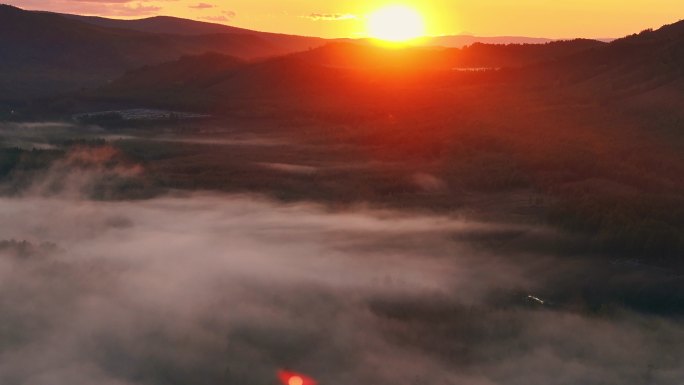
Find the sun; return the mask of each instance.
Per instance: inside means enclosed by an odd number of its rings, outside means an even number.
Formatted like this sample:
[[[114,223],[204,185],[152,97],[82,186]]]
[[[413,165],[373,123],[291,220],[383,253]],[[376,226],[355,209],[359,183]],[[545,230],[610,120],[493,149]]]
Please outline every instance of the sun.
[[[368,23],[368,32],[371,37],[382,40],[396,43],[405,42],[421,37],[425,34],[425,27],[423,19],[420,13],[411,7],[399,5],[394,5],[380,9],[369,16]]]

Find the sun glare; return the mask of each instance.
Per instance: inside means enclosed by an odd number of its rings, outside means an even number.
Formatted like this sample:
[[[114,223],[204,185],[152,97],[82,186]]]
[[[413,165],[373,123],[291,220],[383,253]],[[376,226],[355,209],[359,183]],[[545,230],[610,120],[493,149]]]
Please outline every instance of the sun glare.
[[[369,16],[368,25],[368,32],[371,37],[386,41],[399,43],[422,37],[425,32],[425,28],[423,19],[419,12],[412,8],[406,6],[396,5],[383,8],[375,12]]]

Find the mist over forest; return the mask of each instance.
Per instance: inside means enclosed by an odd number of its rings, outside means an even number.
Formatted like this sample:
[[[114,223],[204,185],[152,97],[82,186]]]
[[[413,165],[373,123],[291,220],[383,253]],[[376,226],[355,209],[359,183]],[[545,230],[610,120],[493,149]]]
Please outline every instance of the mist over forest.
[[[313,204],[281,204],[267,199],[235,195],[177,194],[141,201],[111,202],[94,201],[68,194],[46,194],[38,192],[0,200],[2,226],[8,239],[1,243],[3,350],[0,378],[4,384],[70,384],[269,383],[274,368],[297,367],[330,384],[357,381],[381,384],[408,383],[512,383],[521,384],[580,383],[676,384],[681,377],[684,331],[680,323],[608,303],[586,314],[591,298],[562,298],[564,286],[599,285],[581,273],[609,268],[603,264],[540,252],[534,253],[516,245],[482,246],[482,239],[506,239],[513,233],[529,239],[564,237],[550,229],[471,221],[462,217],[415,215],[364,208],[335,212]],[[633,270],[625,269],[618,285],[633,285]]]

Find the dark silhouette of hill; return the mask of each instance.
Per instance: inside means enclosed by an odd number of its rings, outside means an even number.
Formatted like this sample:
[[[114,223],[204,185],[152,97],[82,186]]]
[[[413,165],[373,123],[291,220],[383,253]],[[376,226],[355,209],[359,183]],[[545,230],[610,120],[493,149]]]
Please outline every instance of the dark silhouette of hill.
[[[478,43],[462,48],[424,47],[382,48],[375,44],[333,43],[316,49],[291,55],[305,62],[331,67],[355,69],[388,68],[403,68],[408,71],[431,70],[477,69],[492,68],[517,67],[564,57],[592,48],[599,47],[606,44],[598,41],[577,39],[579,40],[551,42],[543,44],[524,44],[491,45]]]
[[[411,48],[393,51],[381,50],[372,45],[339,43],[322,49],[308,50],[324,43],[323,39],[258,32],[223,25],[169,17],[158,17],[136,20],[117,20],[104,18],[26,11],[10,6],[0,6],[0,89],[4,95],[3,99],[19,99],[45,96],[103,84],[119,77],[128,70],[175,60],[183,55],[200,55],[210,51],[242,59],[272,57],[305,50],[298,59],[311,64],[332,67],[367,69],[371,67],[382,67],[431,70],[448,70],[458,67],[498,67],[519,66],[569,55],[602,44],[594,41],[553,42],[535,45],[492,45],[474,44],[463,49]]]
[[[176,61],[153,66],[147,66],[130,72],[124,77],[116,82],[121,86],[127,83],[132,87],[139,87],[143,88],[160,84],[164,84],[170,86],[181,86],[203,81],[219,74],[226,73],[232,69],[237,68],[246,64],[246,62],[237,58],[215,53],[206,53],[206,54],[195,56],[184,56]]]
[[[188,56],[181,60],[132,71],[96,93],[122,100],[133,98],[137,101],[168,106],[212,108],[220,101],[237,100],[249,95],[253,98],[266,97],[290,101],[292,96],[310,97],[314,100],[331,102],[339,97],[351,97],[356,91],[367,96],[380,92],[387,86],[403,87],[407,85],[427,90],[431,87],[443,88],[455,81],[469,81],[501,76],[482,70],[488,68],[518,67],[575,54],[584,50],[602,46],[606,43],[588,40],[576,40],[533,45],[490,45],[477,44],[461,49],[427,48],[422,47],[386,48],[375,45],[347,43],[332,43],[320,48],[254,63],[237,64],[230,58],[223,58],[219,55]],[[203,70],[188,71],[192,67]]]
[[[199,21],[167,16],[161,16],[132,20],[123,20],[98,17],[64,14],[65,17],[108,28],[120,28],[143,32],[185,35],[197,35],[223,33],[257,33],[261,36],[289,36],[280,34],[260,32],[222,24]],[[488,37],[465,34],[449,35],[432,37],[424,39],[421,45],[460,48],[476,43],[491,44],[541,44],[553,42],[554,39],[519,36],[496,36]],[[339,39],[343,41],[357,41],[354,39]]]
[[[462,35],[440,36],[434,37],[427,39],[424,44],[428,45],[445,47],[462,48],[476,43],[489,44],[541,44],[553,42],[553,39],[516,36],[504,36],[486,37],[461,34]]]
[[[99,17],[63,14],[63,16],[91,24],[109,28],[118,28],[143,32],[182,35],[233,34],[239,33],[248,34],[254,34],[269,41],[287,46],[296,51],[302,51],[314,46],[321,45],[324,40],[317,38],[306,38],[281,34],[261,32],[220,24],[165,16],[157,16],[143,19],[129,20],[112,19]],[[469,35],[452,35],[427,38],[420,42],[420,46],[427,46],[453,48],[462,48],[477,43],[496,45],[533,45],[556,42],[552,39],[511,36],[484,37]],[[368,39],[336,39],[337,41],[361,44]]]
[[[289,35],[285,34],[263,32],[219,24],[166,16],[158,16],[134,20],[125,20],[86,16],[65,14],[64,17],[107,28],[116,28],[148,33],[191,36],[214,35],[243,35],[256,36],[274,45],[274,55],[304,50],[325,44],[326,40],[321,38]]]
[[[511,74],[512,77],[529,80],[541,85],[553,85],[570,93],[578,100],[612,106],[631,113],[633,118],[651,122],[662,121],[663,130],[673,130],[684,117],[684,20],[655,30],[647,30],[617,40],[602,47],[594,47],[562,59],[534,66],[524,71],[537,74],[532,78],[523,73]]]
[[[617,40],[603,47],[595,47],[558,61],[552,65],[547,66],[547,70],[564,81],[575,82],[589,82],[595,87],[601,87],[614,93],[642,92],[647,88],[653,88],[681,80],[684,66],[684,20],[674,24],[665,26],[657,30],[647,30]]]
[[[206,54],[184,57],[175,61],[129,71],[126,75],[102,88],[87,93],[89,98],[127,103],[142,103],[148,105],[187,109],[191,109],[214,112],[234,103],[241,105],[273,97],[277,100],[298,100],[296,95],[303,93],[309,95],[318,94],[325,89],[331,90],[340,82],[349,77],[347,72],[303,61],[295,57],[283,57],[257,62],[241,62],[233,58],[218,54]],[[305,103],[300,107],[307,108]]]
[[[148,18],[129,20],[113,19],[102,17],[65,14],[59,14],[63,17],[102,27],[123,29],[149,33],[185,35],[231,34],[238,33],[259,34],[259,32],[241,28],[224,25],[166,16],[157,16]]]
[[[605,43],[591,40],[573,40],[534,45],[522,45],[518,44],[498,45],[475,44],[461,49],[449,48],[428,48],[422,47],[386,48],[376,45],[348,43],[331,43],[322,47],[269,60],[275,66],[288,63],[288,67],[283,65],[281,77],[288,78],[288,71],[299,65],[311,67],[322,67],[334,69],[370,71],[391,69],[406,72],[474,70],[514,67],[519,67],[573,55],[579,52],[605,45]],[[119,79],[118,83],[132,83],[132,77],[146,80],[148,84],[154,81],[159,68],[169,69],[175,66],[186,68],[193,62],[199,67],[204,67],[208,58],[217,59],[219,55],[186,57],[181,61],[169,62],[156,67],[151,67],[129,72],[124,78]],[[269,68],[268,59],[260,63],[250,64],[254,68]],[[231,62],[226,71],[235,70],[235,66]],[[169,79],[163,78],[156,82],[161,84]],[[213,70],[205,76],[214,78]],[[220,64],[214,70],[221,71]],[[175,79],[185,83],[185,79]],[[243,64],[248,67],[248,63]]]
[[[204,109],[204,105],[209,102],[215,96],[210,93],[209,89],[217,84],[225,81],[240,69],[248,66],[247,62],[237,58],[216,53],[207,53],[202,55],[184,56],[177,60],[157,65],[147,66],[127,72],[126,75],[106,86],[104,92],[96,91],[97,95],[127,101],[138,101],[152,105],[161,105],[195,109]]]
[[[533,45],[496,45],[476,44],[460,49],[415,47],[385,48],[370,44],[332,43],[322,47],[255,63],[236,64],[232,62],[222,67],[215,57],[187,57],[181,61],[134,71],[93,94],[117,100],[133,99],[138,102],[181,107],[193,107],[214,112],[227,108],[237,109],[268,99],[268,105],[314,111],[323,104],[342,113],[348,108],[359,110],[355,103],[362,101],[391,104],[394,100],[392,93],[398,89],[417,98],[437,98],[441,90],[465,84],[485,84],[496,83],[543,89],[555,98],[562,94],[582,103],[617,103],[624,109],[659,111],[668,106],[671,111],[682,110],[682,76],[684,65],[684,24],[680,22],[654,31],[646,31],[608,43],[591,40],[562,41]],[[194,66],[211,70],[188,72],[180,69]],[[172,81],[164,74],[168,72],[179,75]]]
[[[173,60],[183,55],[210,52],[218,52],[246,59],[282,55],[320,41],[316,39],[282,36],[277,38],[265,38],[256,33],[217,33],[206,35],[169,35],[95,25],[56,14],[25,11],[15,7],[0,5],[0,90],[5,98],[11,97],[18,98],[49,95],[53,93],[69,91],[82,87],[99,85],[120,76],[127,70],[143,66]],[[285,39],[291,42],[300,42],[293,45],[283,43]]]

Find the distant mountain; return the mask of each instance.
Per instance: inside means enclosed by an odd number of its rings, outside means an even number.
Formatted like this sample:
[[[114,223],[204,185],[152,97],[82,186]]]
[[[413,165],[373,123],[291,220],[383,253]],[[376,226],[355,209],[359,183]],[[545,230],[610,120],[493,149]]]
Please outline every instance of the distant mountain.
[[[175,61],[129,71],[126,75],[101,88],[85,93],[86,99],[131,105],[139,104],[149,106],[166,107],[197,111],[217,112],[234,103],[243,105],[251,100],[261,100],[272,97],[279,101],[296,95],[302,88],[330,89],[343,80],[344,72],[338,71],[314,64],[306,63],[294,57],[282,57],[259,62],[241,62],[234,58],[216,54],[187,56]]]
[[[134,20],[123,20],[98,17],[63,14],[63,16],[91,24],[109,28],[118,28],[142,32],[185,35],[198,35],[232,33],[242,33],[257,34],[261,37],[277,40],[291,40],[291,44],[302,43],[301,37],[293,40],[292,36],[270,33],[258,32],[222,24],[212,23],[165,16],[158,16]],[[484,37],[463,34],[461,35],[429,37],[423,40],[421,46],[434,46],[454,48],[461,48],[475,43],[492,44],[541,44],[553,42],[558,40],[543,38],[512,36]],[[359,42],[364,39],[335,39],[342,42]],[[302,45],[303,49],[309,48]]]
[[[452,36],[439,36],[426,39],[424,45],[460,48],[476,43],[491,44],[541,44],[553,42],[554,39],[526,37],[507,36],[491,37],[484,37],[469,35],[454,35]]]
[[[58,14],[66,18],[106,28],[116,28],[136,31],[140,32],[164,34],[185,35],[189,36],[196,35],[244,33],[256,33],[255,31],[214,23],[202,22],[193,20],[164,16],[157,16],[148,18],[129,20],[114,19],[92,16],[87,16],[68,14]]]
[[[426,39],[423,45],[430,46],[435,46],[460,48],[477,43],[499,45],[518,44],[542,44],[567,40],[569,39],[557,39],[541,38],[517,36],[501,36],[489,37],[469,35],[463,34],[464,35],[441,36],[433,37]],[[585,40],[600,41],[606,43],[615,40],[611,38],[597,38],[595,39],[581,39]]]
[[[401,49],[384,49],[373,44],[334,43],[315,49],[293,54],[290,56],[309,63],[338,68],[405,68],[409,70],[454,70],[463,69],[467,70],[493,68],[518,67],[570,56],[592,48],[597,48],[605,45],[605,43],[593,40],[578,39],[570,41],[559,41],[540,44],[489,44],[477,43],[461,48],[427,47],[409,47]]]
[[[375,45],[348,43],[331,43],[322,47],[256,63],[242,62],[234,58],[218,55],[187,56],[179,60],[131,71],[105,88],[119,92],[147,89],[154,89],[157,97],[179,86],[196,87],[214,87],[233,78],[254,81],[253,88],[256,93],[274,84],[297,83],[335,84],[342,81],[339,75],[351,72],[366,74],[370,80],[374,76],[398,74],[402,77],[439,72],[475,71],[486,68],[518,67],[574,55],[585,50],[602,46],[606,43],[588,40],[576,40],[533,45],[494,45],[476,44],[461,49],[449,48],[408,47],[401,49],[385,48]],[[335,74],[330,81],[323,79],[322,73]],[[246,76],[259,72],[263,72],[263,76]]]
[[[0,5],[0,95],[0,99],[35,97],[101,84],[120,76],[127,70],[145,65],[156,64],[176,59],[182,55],[216,52],[246,59],[281,55],[322,44],[323,40],[303,37],[267,34],[241,30],[235,33],[218,33],[201,35],[181,34],[171,35],[114,27],[120,21],[112,21],[112,25],[108,26],[85,22],[72,17],[49,13],[26,11],[10,6]],[[152,28],[158,20],[147,20],[150,24]]]
[[[277,54],[300,51],[325,44],[326,40],[321,38],[262,32],[219,24],[166,16],[158,16],[134,20],[124,20],[87,16],[63,14],[62,16],[94,25],[107,28],[115,28],[148,33],[190,36],[215,35],[243,35],[256,36],[274,45],[277,49]]]
[[[559,82],[574,85],[582,85],[601,90],[608,98],[636,96],[647,93],[655,94],[663,92],[670,94],[669,101],[673,100],[672,93],[684,91],[684,20],[680,22],[665,26],[657,30],[647,30],[617,40],[603,47],[595,47],[535,69],[538,73],[554,77]],[[680,100],[684,107],[684,96]]]
[[[471,71],[479,71],[481,67],[494,68],[523,66],[573,55],[584,50],[606,45],[598,41],[577,40],[536,45],[492,45],[476,44],[462,49],[413,47],[401,49],[389,49],[366,44],[332,43],[320,48],[254,63],[241,63],[232,58],[215,55],[190,56],[179,60],[133,71],[92,94],[96,98],[114,101],[139,103],[150,106],[191,109],[214,112],[221,111],[226,112],[226,108],[239,109],[248,102],[270,100],[275,105],[285,103],[296,109],[305,109],[313,105],[340,103],[340,106],[364,99],[387,99],[387,93],[397,87],[402,89],[415,88],[427,93],[432,88],[448,87],[451,82],[468,77]]]
[[[146,66],[139,69],[128,72],[125,76],[114,82],[120,86],[127,85],[131,87],[145,88],[162,84],[171,87],[183,86],[200,83],[211,84],[211,79],[216,76],[237,68],[247,65],[247,62],[234,57],[213,53],[202,54],[204,55],[190,56],[185,56],[175,61],[152,66]]]
[[[415,98],[436,98],[440,90],[449,90],[452,85],[494,81],[519,84],[525,88],[542,87],[552,92],[577,89],[582,98],[594,99],[659,94],[667,103],[684,104],[684,81],[684,22],[652,31],[647,31],[608,43],[590,40],[560,41],[534,45],[490,45],[477,43],[461,49],[413,47],[402,49],[385,49],[366,44],[332,43],[323,47],[261,62],[238,64],[228,58],[225,66],[211,64],[221,61],[215,57],[196,56],[154,67],[133,71],[93,95],[121,101],[130,100],[167,106],[183,106],[215,111],[239,110],[246,103],[257,101],[273,106],[285,104],[296,109],[312,111],[324,104],[330,106],[340,105],[339,111],[362,102],[390,102],[400,95]],[[502,71],[479,72],[478,68],[506,68]],[[211,68],[205,71],[187,72],[181,68]],[[165,74],[174,73],[173,82]]]
[[[136,20],[122,20],[26,11],[10,6],[0,6],[0,100],[39,97],[86,88],[101,87],[97,92],[88,95],[122,100],[129,96],[140,101],[155,99],[161,104],[184,104],[210,108],[213,100],[238,98],[242,95],[284,97],[295,95],[300,91],[321,92],[331,96],[337,90],[345,89],[353,93],[353,85],[366,88],[368,84],[406,80],[430,82],[464,78],[455,72],[491,68],[507,68],[498,77],[508,76],[524,83],[579,85],[585,83],[598,90],[597,95],[638,95],[651,90],[680,90],[684,65],[684,21],[654,31],[647,31],[608,43],[592,40],[553,41],[514,37],[486,38],[503,44],[483,44],[476,36],[439,37],[432,43],[446,45],[469,44],[461,48],[425,46],[386,50],[364,41],[347,40],[330,43],[323,39],[258,32],[222,25],[168,17],[158,17]],[[521,41],[535,44],[516,44]]]
[[[664,126],[681,130],[681,123],[684,119],[684,20],[655,30],[648,30],[619,39],[604,47],[591,49],[552,63],[532,69],[536,74],[539,81],[551,82],[568,89],[579,95],[590,95],[601,103],[608,105],[617,106],[633,115],[635,119],[642,119],[646,121],[665,121]]]

